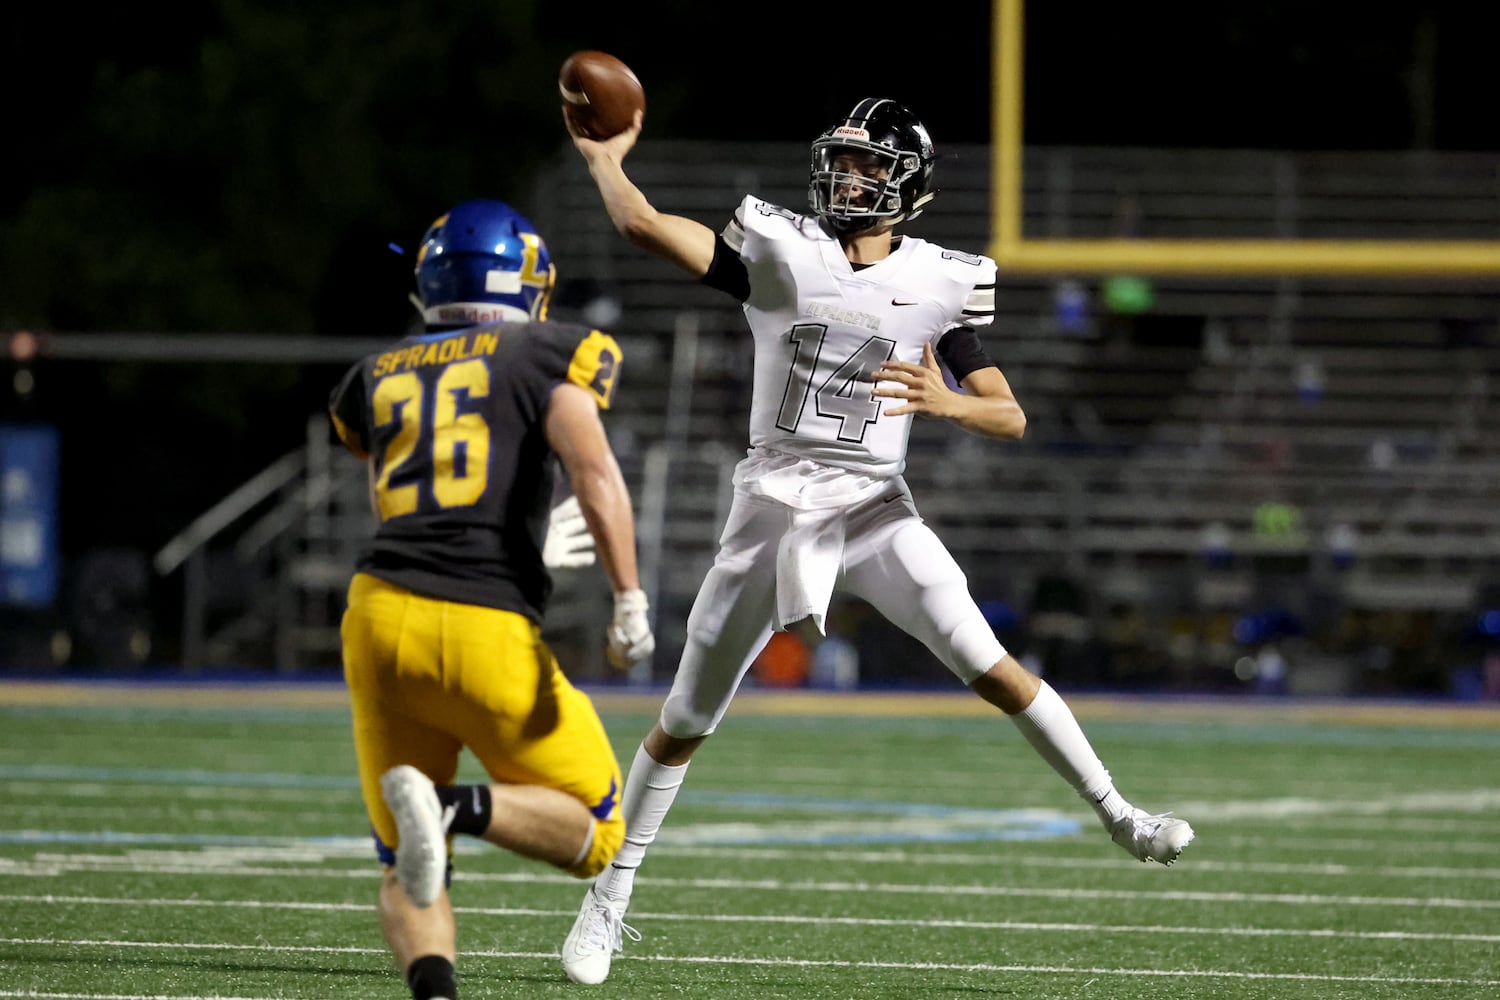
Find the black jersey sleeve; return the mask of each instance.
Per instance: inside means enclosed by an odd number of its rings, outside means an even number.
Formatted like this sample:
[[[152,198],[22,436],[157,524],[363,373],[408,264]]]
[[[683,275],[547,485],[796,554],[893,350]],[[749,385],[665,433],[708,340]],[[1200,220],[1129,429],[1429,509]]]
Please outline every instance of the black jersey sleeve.
[[[365,364],[363,360],[350,368],[331,393],[329,403],[329,414],[336,434],[345,447],[362,460],[368,456],[369,444],[365,401],[366,393],[363,375]]]
[[[750,291],[748,270],[741,257],[725,241],[722,235],[716,237],[714,255],[707,271],[701,280],[703,284],[729,294],[741,303],[749,299]]]
[[[949,329],[938,341],[936,352],[952,374],[955,380],[960,382],[971,373],[986,367],[997,367],[984,350],[974,329],[968,326],[961,325]]]

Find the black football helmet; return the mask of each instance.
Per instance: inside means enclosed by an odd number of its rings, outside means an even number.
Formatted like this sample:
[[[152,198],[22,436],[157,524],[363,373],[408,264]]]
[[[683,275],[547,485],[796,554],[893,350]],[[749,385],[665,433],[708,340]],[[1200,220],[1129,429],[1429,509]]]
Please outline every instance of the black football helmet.
[[[852,233],[915,218],[936,193],[933,183],[935,152],[926,128],[907,108],[889,99],[867,98],[858,102],[848,115],[813,142],[809,198],[812,211],[839,233]],[[875,155],[887,169],[883,178],[833,168],[838,153],[849,150]],[[853,201],[846,196],[851,189],[868,192],[868,197]]]

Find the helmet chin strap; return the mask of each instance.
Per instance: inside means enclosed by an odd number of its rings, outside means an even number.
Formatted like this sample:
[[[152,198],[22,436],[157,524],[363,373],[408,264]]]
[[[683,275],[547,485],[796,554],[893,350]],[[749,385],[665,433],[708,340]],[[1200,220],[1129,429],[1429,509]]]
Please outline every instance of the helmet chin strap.
[[[892,218],[878,217],[859,220],[854,225],[848,224],[857,220],[846,219],[840,220],[828,219],[830,227],[835,235],[841,237],[855,237],[877,235],[883,232],[891,232],[897,224],[904,220],[904,216]],[[899,238],[892,233],[893,242]],[[844,225],[838,223],[843,221]]]

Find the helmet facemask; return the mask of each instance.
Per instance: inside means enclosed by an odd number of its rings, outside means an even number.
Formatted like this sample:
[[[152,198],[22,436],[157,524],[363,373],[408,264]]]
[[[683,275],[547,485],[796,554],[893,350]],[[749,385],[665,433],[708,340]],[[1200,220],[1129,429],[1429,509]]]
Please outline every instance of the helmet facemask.
[[[814,144],[810,194],[813,211],[840,232],[851,232],[874,228],[883,223],[893,224],[903,217],[900,188],[910,169],[903,175],[899,169],[899,155],[888,148],[871,143],[852,143],[842,140],[820,140]]]
[[[809,195],[810,209],[838,233],[845,234],[892,226],[920,215],[921,207],[936,194],[931,187],[934,158],[931,143],[921,123],[904,108],[885,99],[867,99],[860,102],[843,123],[833,127],[813,142]]]

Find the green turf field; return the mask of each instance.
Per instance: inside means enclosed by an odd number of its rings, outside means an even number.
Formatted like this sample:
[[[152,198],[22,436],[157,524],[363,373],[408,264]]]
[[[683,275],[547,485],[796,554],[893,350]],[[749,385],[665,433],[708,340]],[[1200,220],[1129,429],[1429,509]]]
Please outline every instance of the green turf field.
[[[1194,823],[1200,838],[1171,870],[1130,860],[1008,724],[962,693],[950,698],[759,696],[747,693],[694,763],[684,792],[640,878],[629,922],[641,932],[602,987],[567,984],[556,959],[584,884],[473,841],[460,842],[453,896],[459,915],[462,1000],[485,998],[987,998],[1142,1000],[1149,998],[1495,1000],[1500,983],[1500,709],[1374,705],[1176,703],[1073,698],[1077,712],[1124,793],[1146,808],[1171,808]],[[336,687],[238,689],[0,684],[0,998],[408,998],[382,944],[372,907],[377,877],[356,787],[342,694]],[[656,698],[597,698],[625,765],[651,718]]]

